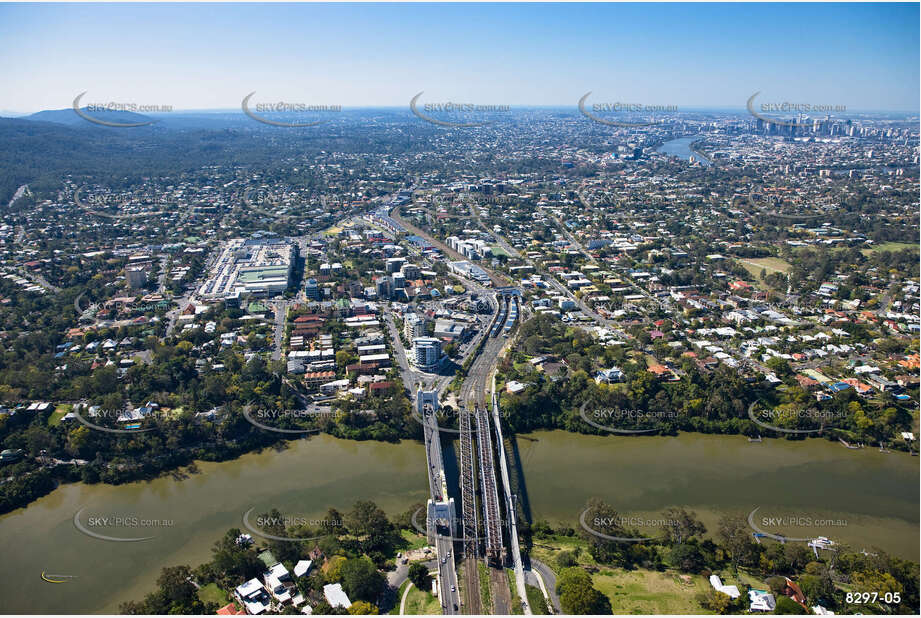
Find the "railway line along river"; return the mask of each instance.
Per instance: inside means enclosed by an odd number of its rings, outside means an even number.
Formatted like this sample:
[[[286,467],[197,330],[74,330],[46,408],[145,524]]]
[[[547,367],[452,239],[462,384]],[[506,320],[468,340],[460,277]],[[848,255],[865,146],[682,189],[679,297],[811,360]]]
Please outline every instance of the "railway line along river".
[[[210,559],[211,546],[231,527],[242,528],[242,514],[252,508],[254,516],[275,507],[288,516],[321,517],[331,506],[345,512],[359,499],[373,500],[393,516],[428,497],[423,445],[408,440],[398,444],[347,441],[320,435],[292,442],[285,450],[268,450],[223,463],[198,463],[198,471],[181,480],[170,476],[120,486],[67,484],[27,507],[0,517],[0,544],[5,550],[0,572],[0,594],[5,612],[41,613],[116,612],[121,601],[138,600],[152,590],[161,567],[184,564],[195,566]],[[788,536],[824,535],[858,549],[876,547],[918,561],[918,460],[903,453],[882,454],[873,449],[854,451],[824,440],[747,442],[744,437],[683,434],[677,437],[588,436],[558,431],[542,431],[517,438],[533,517],[575,526],[588,497],[597,496],[614,505],[624,515],[654,515],[671,505],[694,509],[712,531],[721,512],[745,514],[760,506],[759,515],[806,516],[847,524],[829,529],[783,527],[782,532]],[[143,541],[122,542],[94,539],[75,528],[74,515],[86,529],[115,537],[154,537]],[[92,528],[93,522],[106,517],[138,518],[149,521],[116,528]],[[64,584],[42,581],[41,573],[69,576]]]

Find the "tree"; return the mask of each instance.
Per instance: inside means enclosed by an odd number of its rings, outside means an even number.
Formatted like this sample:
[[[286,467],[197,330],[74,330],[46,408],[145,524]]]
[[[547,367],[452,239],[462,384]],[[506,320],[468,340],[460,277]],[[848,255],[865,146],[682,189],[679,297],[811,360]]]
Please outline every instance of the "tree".
[[[379,609],[375,606],[365,601],[355,601],[348,610],[349,615],[375,615],[379,614]]]
[[[212,549],[212,564],[217,573],[232,581],[239,580],[247,580],[260,575],[264,567],[252,545],[237,543],[242,531],[235,528],[230,530],[219,540],[215,543]]]
[[[326,567],[326,578],[331,582],[336,582],[341,580],[342,576],[342,568],[347,560],[344,556],[332,556],[328,561]]]
[[[832,580],[828,576],[804,574],[799,576],[798,583],[800,588],[808,600],[812,603],[821,603],[827,606],[833,597],[835,590]]]
[[[429,589],[430,584],[430,578],[427,567],[425,567],[422,563],[414,562],[409,566],[409,579],[417,588],[424,591]]]
[[[351,599],[358,599],[372,602],[377,601],[386,584],[385,579],[368,557],[363,556],[359,558],[349,559],[341,566],[342,586]]]
[[[682,507],[672,507],[663,512],[668,524],[666,530],[669,540],[673,544],[681,544],[694,536],[706,534],[706,529],[703,523],[696,518],[696,514],[688,511]]]
[[[733,570],[737,571],[739,564],[749,564],[756,552],[755,545],[751,539],[751,530],[744,519],[739,516],[727,516],[722,517],[719,521],[717,534],[722,546],[729,552],[732,564]]]
[[[808,612],[799,603],[788,597],[780,595],[777,599],[776,606],[774,612],[776,614],[784,614],[788,615],[793,614],[807,614]]]
[[[197,594],[197,590],[190,580],[192,576],[191,570],[188,566],[164,567],[157,581],[157,590],[147,595],[142,603],[132,602],[123,604],[120,608],[121,613],[132,614],[203,614],[207,610]]]
[[[697,573],[705,566],[706,560],[697,542],[680,544],[673,547],[670,553],[670,561],[676,568],[684,572]]]
[[[363,544],[368,551],[381,550],[389,544],[393,528],[384,511],[373,502],[369,501],[359,501],[354,504],[353,508],[346,517],[346,527],[352,535],[365,538]]]
[[[727,613],[730,607],[732,599],[726,594],[711,587],[706,592],[698,594],[696,599],[701,606],[705,609],[713,612],[717,614],[723,614]]]
[[[557,591],[560,596],[561,608],[565,614],[576,615],[601,614],[611,614],[612,610],[608,598],[594,588],[590,575],[584,569],[577,567],[563,569],[557,582]]]

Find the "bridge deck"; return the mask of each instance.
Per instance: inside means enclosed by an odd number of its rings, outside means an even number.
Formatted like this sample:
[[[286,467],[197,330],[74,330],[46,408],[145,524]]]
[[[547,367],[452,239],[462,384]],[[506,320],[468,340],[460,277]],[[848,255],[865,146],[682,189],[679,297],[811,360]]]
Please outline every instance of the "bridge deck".
[[[459,421],[460,429],[460,462],[464,547],[465,557],[475,557],[478,549],[478,522],[475,498],[475,479],[476,475],[473,456],[473,436],[471,422],[471,415],[466,409],[461,409]]]
[[[503,551],[499,503],[488,413],[484,407],[476,406],[477,439],[481,480],[482,501],[484,514],[484,524],[486,535],[486,552],[488,559],[499,560]]]

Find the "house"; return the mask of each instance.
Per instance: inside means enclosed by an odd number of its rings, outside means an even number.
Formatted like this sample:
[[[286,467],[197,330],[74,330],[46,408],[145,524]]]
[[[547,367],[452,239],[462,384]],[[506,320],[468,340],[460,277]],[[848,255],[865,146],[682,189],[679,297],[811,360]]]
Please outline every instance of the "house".
[[[328,604],[332,607],[341,607],[347,609],[351,607],[351,601],[349,600],[340,583],[336,583],[334,584],[328,584],[324,586],[323,591],[324,596]]]
[[[246,612],[238,607],[235,603],[231,602],[216,611],[217,615],[246,615]]]
[[[292,592],[294,585],[290,575],[286,568],[280,563],[274,563],[263,575],[263,580],[266,588],[279,603],[286,603],[292,599]]]
[[[787,596],[808,611],[808,607],[806,604],[806,597],[798,585],[793,581],[787,577],[785,577],[785,586],[783,594]]]
[[[258,579],[254,578],[235,588],[234,594],[244,607],[247,613],[251,615],[258,615],[263,613],[270,608],[270,599],[265,589]]]
[[[753,611],[773,612],[776,606],[776,600],[772,594],[766,591],[753,589],[748,592],[750,603],[749,611]]]
[[[598,371],[595,377],[596,383],[613,383],[622,382],[625,376],[622,370],[615,366],[608,369],[603,369]]]
[[[295,577],[301,577],[307,575],[311,569],[312,565],[312,560],[301,560],[294,566],[294,573]]]
[[[506,391],[511,394],[516,394],[522,391],[526,388],[527,384],[516,381],[512,380],[514,381],[509,381],[506,385]]]
[[[736,599],[741,595],[736,585],[724,585],[716,574],[712,574],[709,579],[710,582],[714,589],[727,595],[732,599]]]

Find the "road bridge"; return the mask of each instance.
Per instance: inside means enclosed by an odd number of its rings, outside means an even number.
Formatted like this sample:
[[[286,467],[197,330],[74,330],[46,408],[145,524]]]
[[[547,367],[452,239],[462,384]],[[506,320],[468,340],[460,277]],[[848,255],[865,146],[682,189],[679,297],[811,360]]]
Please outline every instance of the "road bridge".
[[[425,447],[430,494],[427,505],[426,530],[429,541],[435,545],[439,576],[438,577],[439,596],[444,614],[449,615],[459,614],[460,608],[460,599],[453,547],[456,517],[453,499],[448,496],[440,438],[440,433],[435,412],[438,410],[437,392],[433,399],[423,396],[416,396],[423,422]]]

